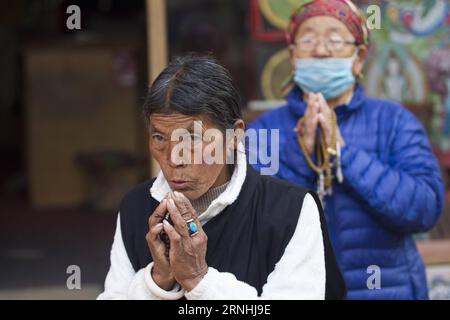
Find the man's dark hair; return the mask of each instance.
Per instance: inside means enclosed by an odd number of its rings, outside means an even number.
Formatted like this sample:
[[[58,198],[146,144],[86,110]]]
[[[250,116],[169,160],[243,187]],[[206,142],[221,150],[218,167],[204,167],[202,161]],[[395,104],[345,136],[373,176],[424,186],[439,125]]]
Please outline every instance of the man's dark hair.
[[[191,116],[202,115],[207,115],[222,129],[232,128],[235,121],[242,117],[239,94],[227,69],[222,66],[213,58],[209,56],[203,56],[189,55],[187,56],[175,58],[161,73],[153,83],[149,91],[143,108],[145,118],[148,120],[152,114],[156,113],[167,114],[178,113]]]

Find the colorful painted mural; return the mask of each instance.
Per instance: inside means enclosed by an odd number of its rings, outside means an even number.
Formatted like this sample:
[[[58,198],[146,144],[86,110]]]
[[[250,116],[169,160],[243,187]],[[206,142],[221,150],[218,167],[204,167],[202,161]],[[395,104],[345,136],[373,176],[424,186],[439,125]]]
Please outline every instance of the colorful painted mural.
[[[362,8],[375,4],[381,6],[381,28],[371,32],[373,45],[367,68],[365,81],[367,93],[372,96],[389,99],[407,104],[411,104],[419,108],[432,108],[426,113],[432,116],[428,119],[422,119],[430,130],[431,138],[441,150],[450,150],[450,45],[450,2],[446,0],[409,1],[393,0],[391,1],[357,1]]]

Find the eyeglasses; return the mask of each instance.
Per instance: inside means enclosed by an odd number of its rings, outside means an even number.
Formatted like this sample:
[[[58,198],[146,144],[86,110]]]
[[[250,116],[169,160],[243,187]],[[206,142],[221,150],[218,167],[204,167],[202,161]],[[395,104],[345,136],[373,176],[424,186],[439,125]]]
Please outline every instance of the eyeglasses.
[[[327,38],[324,43],[328,51],[333,52],[339,52],[344,49],[346,45],[357,45],[357,41],[346,41],[342,39],[334,38]],[[319,42],[318,38],[309,36],[306,36],[295,42],[295,46],[301,50],[299,51],[308,52],[312,52],[317,46]]]

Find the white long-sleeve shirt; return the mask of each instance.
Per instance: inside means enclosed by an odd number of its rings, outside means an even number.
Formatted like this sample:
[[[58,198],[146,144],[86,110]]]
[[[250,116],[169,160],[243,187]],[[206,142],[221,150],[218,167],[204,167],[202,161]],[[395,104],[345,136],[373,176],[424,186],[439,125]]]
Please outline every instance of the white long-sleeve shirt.
[[[204,277],[194,289],[188,292],[177,284],[172,291],[166,291],[158,287],[151,277],[151,270],[153,263],[136,272],[129,259],[123,242],[120,224],[120,212],[119,214],[111,252],[111,265],[105,281],[105,291],[99,295],[98,299],[175,300],[184,296],[189,300],[243,299],[247,300],[260,299],[325,299],[325,261],[323,240],[319,213],[318,208],[312,196],[308,194],[304,198],[296,229],[282,256],[269,276],[260,296],[255,288],[244,282],[237,280],[232,273],[220,271],[210,267]],[[211,204],[206,211],[199,216],[199,220],[203,225],[235,201],[239,194],[246,176],[246,169],[245,154],[241,152],[238,156],[238,163],[229,184],[224,192],[215,200]],[[160,202],[170,189],[162,173],[160,173],[154,183],[150,191],[152,197]]]

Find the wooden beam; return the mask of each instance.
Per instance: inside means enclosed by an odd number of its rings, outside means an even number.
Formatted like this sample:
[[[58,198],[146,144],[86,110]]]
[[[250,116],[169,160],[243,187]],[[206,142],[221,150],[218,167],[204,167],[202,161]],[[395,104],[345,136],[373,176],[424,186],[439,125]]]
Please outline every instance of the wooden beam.
[[[146,10],[147,32],[148,55],[147,59],[148,63],[148,76],[149,84],[151,84],[159,74],[167,65],[168,58],[167,39],[167,35],[166,0],[146,0]],[[154,159],[151,159],[150,172],[151,176],[155,176],[159,170],[159,166]]]

